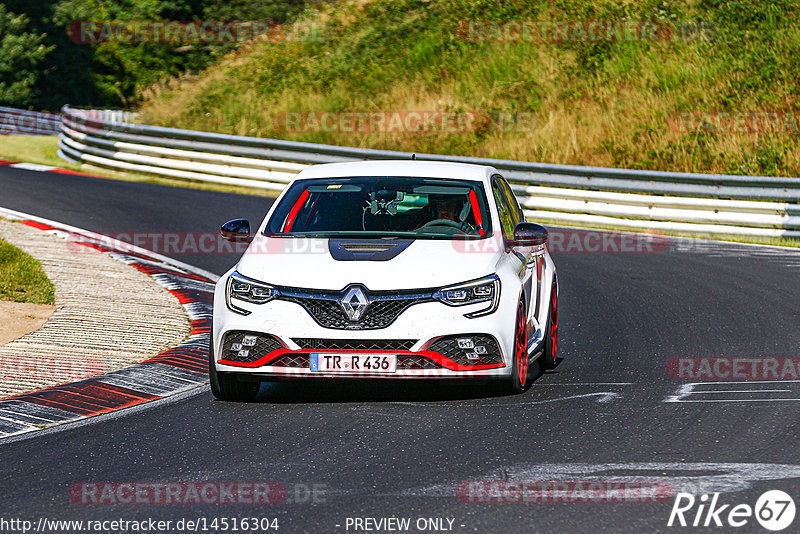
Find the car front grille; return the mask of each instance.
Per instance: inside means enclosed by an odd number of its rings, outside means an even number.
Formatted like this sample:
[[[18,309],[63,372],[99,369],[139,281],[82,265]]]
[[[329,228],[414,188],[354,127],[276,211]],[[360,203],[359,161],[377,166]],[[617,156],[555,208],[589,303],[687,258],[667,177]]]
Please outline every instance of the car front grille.
[[[411,355],[405,356],[398,356],[397,365],[397,369],[408,369],[412,370],[417,369],[437,369],[442,367],[439,364],[423,356]]]
[[[269,363],[268,365],[277,367],[298,368],[309,368],[309,354],[287,354],[282,356],[281,356]]]
[[[397,368],[405,370],[412,369],[437,369],[442,367],[439,364],[423,356],[415,355],[398,355],[397,360]],[[270,366],[292,368],[309,368],[309,354],[286,354],[269,363]]]
[[[443,337],[430,344],[429,350],[437,352],[458,364],[466,366],[473,366],[502,363],[502,359],[499,347],[497,342],[493,336],[482,334],[468,334]],[[459,340],[470,340],[475,348],[461,348],[459,345]],[[476,347],[484,347],[486,353],[480,354],[476,353]]]
[[[305,291],[286,288],[281,290],[279,299],[299,304],[306,310],[317,323],[326,328],[337,329],[353,329],[360,330],[385,328],[395,321],[399,315],[412,305],[420,303],[433,301],[433,291],[393,292],[365,292],[368,296],[369,304],[366,310],[358,321],[350,321],[339,302],[342,292]]]
[[[391,339],[387,340],[377,339],[332,339],[310,338],[294,338],[293,340],[301,349],[320,350],[353,350],[376,351],[408,351],[416,342],[416,340],[400,339]]]
[[[232,331],[225,334],[222,353],[222,359],[229,361],[244,363],[250,363],[254,362],[275,350],[283,348],[282,344],[276,337],[266,334],[254,332],[240,331]]]

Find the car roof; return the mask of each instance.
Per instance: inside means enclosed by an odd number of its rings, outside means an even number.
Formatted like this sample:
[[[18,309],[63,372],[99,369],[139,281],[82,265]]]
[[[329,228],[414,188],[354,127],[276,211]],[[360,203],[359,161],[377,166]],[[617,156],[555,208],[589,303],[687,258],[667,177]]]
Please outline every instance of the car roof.
[[[314,165],[306,168],[295,179],[325,178],[359,176],[398,176],[459,179],[480,181],[486,184],[493,174],[498,174],[497,170],[489,166],[460,163],[433,161],[407,160],[381,160],[377,161],[363,161]]]

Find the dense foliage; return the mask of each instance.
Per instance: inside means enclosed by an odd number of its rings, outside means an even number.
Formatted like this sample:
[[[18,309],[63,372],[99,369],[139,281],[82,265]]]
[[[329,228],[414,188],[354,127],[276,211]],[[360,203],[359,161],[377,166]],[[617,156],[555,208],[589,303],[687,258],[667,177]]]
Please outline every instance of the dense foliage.
[[[78,106],[129,107],[137,102],[144,87],[164,78],[202,70],[219,56],[235,47],[230,44],[190,45],[163,43],[122,43],[118,42],[78,43],[70,39],[68,32],[71,24],[77,21],[216,21],[249,20],[284,22],[302,10],[306,0],[34,0],[3,0],[0,4],[0,105],[55,110],[65,103]]]
[[[39,65],[51,49],[42,43],[47,36],[28,32],[29,19],[23,15],[16,15],[7,11],[7,9],[0,3],[0,102],[8,102],[20,105],[26,105],[32,102],[34,93],[33,88],[40,74]]]

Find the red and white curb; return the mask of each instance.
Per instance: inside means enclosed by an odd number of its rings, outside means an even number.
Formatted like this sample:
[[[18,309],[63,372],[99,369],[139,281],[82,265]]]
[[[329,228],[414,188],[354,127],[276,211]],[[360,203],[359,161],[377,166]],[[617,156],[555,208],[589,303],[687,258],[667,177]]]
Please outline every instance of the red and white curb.
[[[18,162],[0,159],[0,166],[5,166],[20,169],[41,172],[53,172],[63,174],[69,174],[82,176],[102,178],[99,176],[85,173],[48,165],[34,163]]]
[[[136,246],[118,242],[111,244],[99,234],[9,209],[0,208],[0,216],[10,219],[106,253],[147,274],[176,297],[184,308],[191,321],[191,333],[185,341],[141,363],[69,384],[58,385],[0,400],[0,439],[25,433],[67,422],[74,421],[164,398],[207,384],[208,355],[214,284],[219,277],[211,273]]]

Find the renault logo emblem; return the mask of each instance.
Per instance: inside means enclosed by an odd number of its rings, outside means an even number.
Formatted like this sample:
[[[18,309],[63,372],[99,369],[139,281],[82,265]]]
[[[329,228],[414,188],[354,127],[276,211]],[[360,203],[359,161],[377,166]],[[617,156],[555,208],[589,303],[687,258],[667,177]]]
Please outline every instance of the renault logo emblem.
[[[359,321],[365,312],[369,304],[364,291],[359,286],[354,286],[347,290],[343,297],[339,301],[348,319],[353,322]]]

